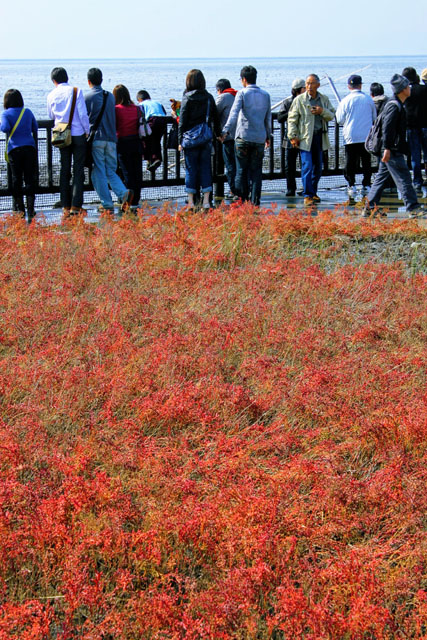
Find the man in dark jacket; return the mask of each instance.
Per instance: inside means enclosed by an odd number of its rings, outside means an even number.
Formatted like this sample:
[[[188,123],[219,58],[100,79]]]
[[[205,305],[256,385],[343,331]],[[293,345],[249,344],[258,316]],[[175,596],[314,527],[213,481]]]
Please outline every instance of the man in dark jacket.
[[[405,102],[405,108],[407,119],[407,136],[411,157],[411,161],[413,172],[413,181],[416,190],[422,191],[423,182],[421,168],[421,156],[423,152],[425,163],[427,156],[427,86],[420,84],[419,77],[416,71],[413,67],[407,67],[402,72],[402,76],[406,77],[410,84],[411,88],[411,94]]]
[[[363,215],[367,217],[374,215],[373,207],[377,207],[380,201],[382,192],[386,185],[390,174],[392,176],[401,194],[410,217],[417,217],[425,214],[424,210],[420,208],[407,165],[405,156],[407,152],[406,133],[406,115],[403,105],[411,93],[411,88],[407,79],[399,74],[394,74],[390,81],[394,96],[385,104],[382,116],[382,143],[383,153],[378,171],[368,195]]]
[[[296,188],[296,164],[299,153],[299,149],[292,146],[287,136],[287,124],[282,144],[285,149],[285,167],[287,183],[287,187],[286,196],[289,197],[295,196]],[[288,114],[295,97],[305,92],[305,80],[302,78],[296,78],[292,83],[291,96],[283,100],[281,108],[277,116],[278,123],[287,123]]]

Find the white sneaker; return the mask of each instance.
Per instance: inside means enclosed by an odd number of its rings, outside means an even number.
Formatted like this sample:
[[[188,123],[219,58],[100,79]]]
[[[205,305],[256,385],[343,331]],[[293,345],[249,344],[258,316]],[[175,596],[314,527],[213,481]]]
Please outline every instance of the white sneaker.
[[[356,193],[355,188],[353,187],[348,187],[347,192],[349,197],[354,197]]]

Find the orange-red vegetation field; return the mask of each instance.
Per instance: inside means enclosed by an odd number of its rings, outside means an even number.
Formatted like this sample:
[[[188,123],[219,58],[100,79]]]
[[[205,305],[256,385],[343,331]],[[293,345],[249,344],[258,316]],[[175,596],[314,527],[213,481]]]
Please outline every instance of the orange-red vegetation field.
[[[207,214],[168,213],[89,226],[79,220],[55,229],[8,219],[0,227],[0,640],[178,640],[265,639],[280,640],[427,639],[426,525],[427,347],[427,278],[419,261],[354,260],[347,249],[372,241],[424,248],[427,234],[414,223],[359,222],[325,213],[314,219],[285,213],[255,215],[247,206]]]

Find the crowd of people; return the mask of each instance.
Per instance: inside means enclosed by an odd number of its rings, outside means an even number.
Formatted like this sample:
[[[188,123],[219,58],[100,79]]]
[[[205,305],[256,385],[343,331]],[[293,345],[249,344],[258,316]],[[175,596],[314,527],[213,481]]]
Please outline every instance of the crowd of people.
[[[211,206],[212,178],[211,152],[214,136],[221,142],[226,176],[232,197],[260,205],[264,151],[271,143],[271,103],[269,93],[257,85],[257,69],[249,65],[242,68],[240,74],[241,89],[234,89],[228,79],[217,80],[215,97],[206,90],[206,82],[202,71],[193,68],[187,75],[181,102],[173,100],[170,117],[160,102],[152,99],[146,90],[139,91],[134,103],[126,86],[122,84],[116,85],[111,93],[102,88],[102,70],[92,67],[87,74],[89,90],[85,93],[69,84],[66,70],[59,66],[50,72],[54,88],[47,97],[47,112],[56,127],[64,126],[70,130],[69,140],[60,146],[60,197],[64,213],[72,215],[83,211],[84,167],[89,166],[94,188],[99,198],[101,211],[113,211],[113,191],[122,211],[139,202],[142,184],[142,162],[146,160],[148,170],[154,173],[162,163],[161,141],[170,121],[175,125],[176,141],[170,143],[184,153],[187,206],[194,207],[198,193],[202,194],[201,207],[207,209]],[[322,172],[323,152],[329,148],[328,123],[335,118],[342,125],[345,148],[345,174],[349,198],[354,197],[360,162],[363,174],[362,193],[365,197],[364,216],[376,214],[383,190],[387,187],[398,187],[410,217],[425,214],[416,197],[423,185],[422,160],[427,164],[427,69],[422,70],[420,79],[415,69],[407,67],[399,74],[394,74],[390,82],[393,96],[386,98],[382,84],[371,83],[369,95],[362,91],[362,77],[354,73],[348,80],[348,93],[335,109],[328,97],[319,91],[320,79],[315,73],[293,80],[291,96],[283,100],[277,118],[283,124],[288,198],[302,194],[306,206],[314,207],[319,202],[318,187]],[[37,122],[18,89],[10,89],[5,93],[1,129],[7,136],[6,153],[12,188],[14,210],[25,214],[24,194],[29,222],[34,217],[38,167],[36,146]],[[377,118],[381,119],[381,149],[379,169],[371,186],[372,170],[371,156],[365,148],[365,141]],[[298,156],[301,164],[302,191],[297,192],[296,169]],[[410,151],[413,175],[409,172],[406,157]]]

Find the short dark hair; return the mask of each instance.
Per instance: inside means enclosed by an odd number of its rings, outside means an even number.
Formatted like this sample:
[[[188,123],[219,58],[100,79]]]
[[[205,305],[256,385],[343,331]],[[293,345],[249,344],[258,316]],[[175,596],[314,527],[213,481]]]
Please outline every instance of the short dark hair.
[[[375,96],[373,97],[384,95],[384,88],[382,84],[377,82],[375,82],[370,85],[370,92],[371,96]]]
[[[411,84],[418,84],[420,83],[420,79],[414,67],[407,67],[403,69],[402,74]]]
[[[51,72],[51,80],[58,83],[59,84],[68,82],[68,75],[66,71],[63,67],[55,67]]]
[[[4,109],[12,108],[17,107],[23,107],[24,103],[22,95],[19,90],[15,89],[10,89],[5,92],[4,97]]]
[[[227,89],[229,89],[231,88],[231,84],[229,80],[222,78],[224,79],[219,79],[216,84],[216,89],[221,92],[222,92]]]
[[[247,65],[242,68],[240,74],[240,78],[242,79],[246,79],[246,81],[250,84],[255,84],[257,79],[257,70],[251,65]]]
[[[319,76],[315,73],[311,73],[307,75],[306,80],[310,77],[311,77],[315,78],[316,82],[320,84],[320,80]]]
[[[98,68],[92,68],[88,70],[87,75],[88,80],[90,81],[92,85],[96,86],[100,86],[102,83],[103,78],[101,70]]]
[[[206,88],[206,83],[205,78],[201,70],[195,69],[191,69],[188,73],[186,77],[186,91],[201,90]]]
[[[129,91],[125,85],[119,84],[114,87],[113,91],[113,95],[115,99],[115,104],[118,105],[128,106],[133,104],[132,100],[131,100]]]
[[[304,91],[305,87],[300,87],[296,89],[294,88],[291,89],[291,94],[294,98],[295,97],[299,95]]]
[[[151,99],[150,94],[145,90],[141,90],[137,92],[137,100],[143,101],[149,99]]]

